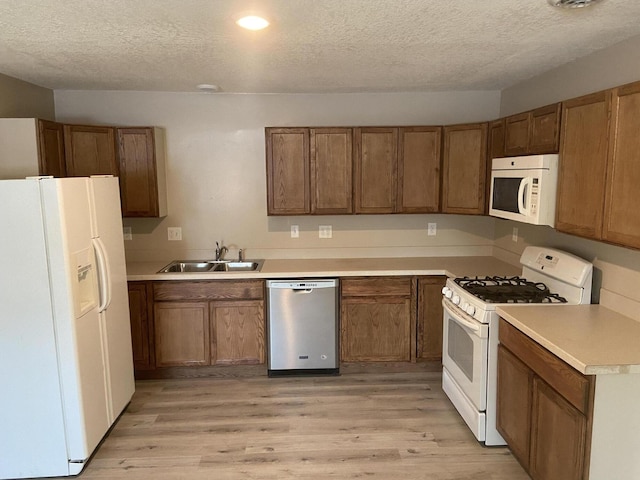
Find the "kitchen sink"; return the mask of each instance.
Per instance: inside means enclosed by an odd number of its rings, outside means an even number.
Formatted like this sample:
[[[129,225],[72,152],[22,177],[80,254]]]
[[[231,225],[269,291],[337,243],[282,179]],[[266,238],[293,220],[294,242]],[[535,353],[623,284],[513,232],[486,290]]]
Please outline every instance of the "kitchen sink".
[[[174,260],[156,273],[202,273],[225,272],[260,271],[264,260],[237,261],[229,260]]]

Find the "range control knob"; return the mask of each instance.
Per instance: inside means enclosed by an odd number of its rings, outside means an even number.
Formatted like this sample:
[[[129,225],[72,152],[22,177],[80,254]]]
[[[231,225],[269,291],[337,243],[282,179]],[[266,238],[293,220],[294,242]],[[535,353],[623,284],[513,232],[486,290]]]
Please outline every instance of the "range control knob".
[[[441,291],[444,297],[445,295],[446,297],[447,292],[451,292],[450,291],[449,287],[445,286],[444,286]]]
[[[469,305],[466,301],[463,301],[460,305],[461,309],[466,312]]]
[[[453,291],[449,289],[447,289],[447,291],[445,293],[445,297],[449,299],[451,299],[453,295]]]
[[[460,297],[458,295],[454,295],[452,299],[452,301],[455,305],[459,305],[460,301]]]
[[[472,305],[467,305],[467,307],[465,309],[466,313],[472,316],[474,315],[476,311],[476,307]]]

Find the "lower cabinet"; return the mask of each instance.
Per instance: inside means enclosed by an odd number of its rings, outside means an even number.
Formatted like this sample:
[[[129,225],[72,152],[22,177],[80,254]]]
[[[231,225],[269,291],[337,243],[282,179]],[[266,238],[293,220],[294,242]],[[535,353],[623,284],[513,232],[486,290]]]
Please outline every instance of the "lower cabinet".
[[[128,282],[134,363],[137,372],[172,367],[253,364],[264,364],[266,360],[265,337],[264,284],[263,280],[214,280],[210,281],[178,281]]]
[[[588,463],[591,434],[590,427],[593,416],[593,397],[595,382],[594,376],[584,376],[502,319],[499,329],[500,344],[498,354],[497,429],[507,442],[514,455],[535,480],[584,480],[588,478]]]
[[[356,277],[341,279],[341,361],[410,361],[412,357],[411,327],[414,316],[412,306],[412,277]]]
[[[441,361],[442,357],[443,323],[442,289],[445,285],[447,276],[430,276],[417,278],[417,333],[416,356],[419,359],[434,361]]]

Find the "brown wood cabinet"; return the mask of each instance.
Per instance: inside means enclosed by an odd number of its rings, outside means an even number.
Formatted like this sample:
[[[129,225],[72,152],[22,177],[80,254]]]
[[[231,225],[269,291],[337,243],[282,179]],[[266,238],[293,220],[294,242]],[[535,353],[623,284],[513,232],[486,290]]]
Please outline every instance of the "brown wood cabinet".
[[[310,198],[309,137],[310,133],[308,128],[265,128],[267,174],[267,209],[269,215],[298,215],[310,213]]]
[[[559,143],[561,108],[561,104],[557,103],[507,117],[505,123],[504,153],[508,156],[549,153],[557,153],[559,149]]]
[[[497,429],[507,442],[514,455],[535,480],[565,479],[570,480],[585,480],[588,476],[588,464],[595,381],[593,376],[584,376],[502,319],[499,326],[500,345],[498,354]]]
[[[443,130],[444,140],[443,158],[442,209],[443,213],[474,214],[485,214],[485,191],[487,156],[487,137],[488,127],[487,123],[461,125],[445,126]]]
[[[56,177],[63,177],[67,176],[65,159],[64,142],[64,128],[62,124],[54,122],[38,119],[38,139],[39,169],[41,175],[50,175]]]
[[[167,215],[167,201],[165,163],[165,147],[164,130],[156,127],[142,127],[138,128],[117,128],[117,133],[122,211],[124,217],[162,217]]]
[[[610,93],[604,91],[563,102],[562,129],[556,215],[556,230],[593,239],[600,239],[602,234],[609,132],[609,118],[611,99]]]
[[[114,127],[79,125],[64,125],[65,154],[66,162],[66,172],[68,176],[113,175],[118,177],[119,171],[115,145],[115,131]]]
[[[397,156],[398,128],[368,127],[354,129],[355,145],[355,185],[354,189],[355,203],[355,213],[373,213],[382,214],[394,212],[397,192]]]
[[[412,303],[412,277],[355,277],[341,279],[341,361],[411,361],[411,324],[414,317]]]
[[[264,282],[260,280],[215,280],[211,281],[162,281],[153,283],[154,307],[155,359],[156,367],[208,365],[261,364],[265,362]]]
[[[133,356],[134,366],[135,370],[147,370],[155,367],[153,348],[152,323],[152,315],[153,309],[151,283],[142,281],[140,282],[128,282],[128,292]]]
[[[612,105],[608,162],[606,178],[606,195],[602,238],[608,242],[635,248],[640,248],[640,161],[640,91],[640,81],[617,88],[612,91]]]
[[[443,321],[442,294],[441,292],[446,282],[446,276],[431,276],[429,277],[419,277],[417,280],[417,349],[416,358],[433,361],[441,361],[442,357]]]
[[[311,214],[348,214],[353,212],[353,134],[351,128],[310,128],[310,168]]]
[[[398,149],[397,184],[397,197],[395,212],[402,213],[431,213],[440,211],[441,155],[442,127],[405,127],[399,129]]]

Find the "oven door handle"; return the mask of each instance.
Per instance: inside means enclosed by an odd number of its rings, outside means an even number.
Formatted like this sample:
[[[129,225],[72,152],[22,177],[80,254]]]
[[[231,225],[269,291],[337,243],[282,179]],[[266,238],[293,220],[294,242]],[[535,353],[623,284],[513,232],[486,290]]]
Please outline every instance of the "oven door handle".
[[[455,312],[447,305],[443,301],[443,306],[448,312],[452,320],[461,325],[474,332],[480,333],[481,328],[479,324],[470,321],[462,317]]]

